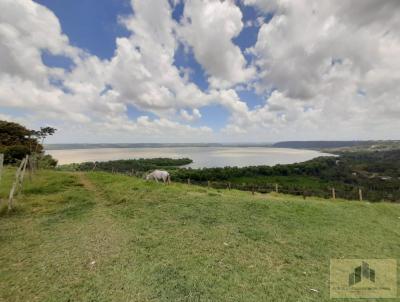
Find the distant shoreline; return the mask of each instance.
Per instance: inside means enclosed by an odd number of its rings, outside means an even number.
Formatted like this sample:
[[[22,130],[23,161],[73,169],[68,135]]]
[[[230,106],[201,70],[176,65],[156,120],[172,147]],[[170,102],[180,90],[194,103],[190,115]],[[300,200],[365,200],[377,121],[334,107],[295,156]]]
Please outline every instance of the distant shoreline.
[[[122,148],[165,148],[204,147],[266,147],[272,148],[274,143],[229,143],[225,144],[221,143],[123,143],[119,144],[109,143],[103,144],[44,144],[45,150],[62,150],[85,149],[89,149]]]
[[[119,148],[93,148],[46,150],[46,152],[59,161],[59,164],[64,164],[88,162],[98,161],[100,162],[114,160],[138,159],[143,158],[170,158],[174,159],[181,158],[189,158],[193,160],[191,167],[193,168],[229,166],[246,166],[267,165],[286,164],[306,161],[324,154],[319,151],[279,148],[274,148],[262,146],[250,147],[251,146],[243,147],[237,146],[233,147],[225,146],[179,147],[165,146],[149,147]]]

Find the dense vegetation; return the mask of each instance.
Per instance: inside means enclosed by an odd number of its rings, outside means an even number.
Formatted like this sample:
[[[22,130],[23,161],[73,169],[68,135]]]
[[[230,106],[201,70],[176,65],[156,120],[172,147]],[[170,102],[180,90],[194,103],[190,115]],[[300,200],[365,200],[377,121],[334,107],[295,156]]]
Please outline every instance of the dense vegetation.
[[[254,194],[247,192],[210,189],[174,183],[168,186],[121,175],[97,172],[77,173],[40,170],[31,181],[25,182],[23,193],[18,197],[16,211],[0,215],[0,301],[238,301],[321,301],[332,301],[329,296],[329,261],[333,258],[345,258],[368,259],[373,258],[400,259],[399,230],[400,206],[388,203],[370,204],[361,202],[326,201],[313,198],[304,200],[295,196]],[[15,170],[8,168],[0,186],[0,198],[6,198]]]
[[[88,162],[77,164],[64,165],[59,168],[64,170],[83,171],[88,171],[97,170],[110,172],[131,173],[138,174],[136,173],[147,172],[156,169],[167,169],[169,170],[192,163],[192,160],[188,158],[175,159],[167,158],[154,158],[150,159],[139,159],[117,160],[102,162]]]
[[[4,160],[6,164],[15,162],[24,158],[27,154],[31,154],[35,150],[40,152],[42,150],[42,146],[39,143],[36,137],[33,136],[33,132],[25,127],[16,123],[4,121],[0,121],[0,153],[4,153]]]
[[[288,192],[326,197],[331,195],[331,188],[335,187],[339,196],[344,198],[357,199],[358,188],[363,189],[365,198],[375,201],[384,199],[396,201],[400,200],[400,150],[390,150],[392,151],[343,153],[338,157],[321,157],[302,163],[288,165],[264,166],[256,166],[240,168],[236,167],[193,169],[180,169],[172,171],[173,179],[183,181],[190,179],[194,181],[228,181],[233,184],[242,185],[246,188],[253,186],[264,186],[268,184],[278,183],[282,189]]]
[[[357,146],[368,145],[370,141],[287,141],[283,142],[279,142],[274,144],[273,147],[286,148],[312,149],[338,148],[343,147],[352,147]]]
[[[42,167],[53,167],[58,163],[51,156],[43,154],[43,143],[45,138],[50,135],[53,135],[56,129],[49,127],[42,127],[39,131],[29,129],[17,123],[0,120],[0,153],[4,154],[4,164],[14,164],[21,160],[27,155],[35,154]]]

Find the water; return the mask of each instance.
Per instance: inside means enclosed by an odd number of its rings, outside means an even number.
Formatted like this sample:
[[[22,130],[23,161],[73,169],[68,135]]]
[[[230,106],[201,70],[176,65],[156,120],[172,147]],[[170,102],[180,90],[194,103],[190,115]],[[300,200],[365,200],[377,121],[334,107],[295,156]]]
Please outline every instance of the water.
[[[194,168],[213,167],[236,166],[240,167],[247,166],[264,165],[289,164],[299,162],[303,162],[321,156],[330,156],[330,154],[322,153],[317,151],[309,150],[257,147],[161,147],[157,148],[110,148],[88,149],[47,150],[46,152],[58,160],[59,164],[63,164],[98,161],[103,161],[123,159],[152,158],[160,157],[175,158],[179,158],[188,157],[194,161],[189,166]]]

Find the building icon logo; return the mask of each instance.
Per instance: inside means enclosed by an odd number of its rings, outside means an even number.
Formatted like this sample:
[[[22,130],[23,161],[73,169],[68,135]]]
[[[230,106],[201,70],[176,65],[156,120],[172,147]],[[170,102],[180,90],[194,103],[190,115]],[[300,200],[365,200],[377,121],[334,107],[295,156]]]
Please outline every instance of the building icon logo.
[[[384,298],[398,298],[397,293],[397,259],[330,259],[330,298],[369,298],[373,299]]]
[[[356,267],[353,272],[349,275],[349,286],[352,286],[360,282],[365,279],[375,283],[375,270],[374,270],[370,268],[368,263],[364,261],[363,260],[361,266]]]

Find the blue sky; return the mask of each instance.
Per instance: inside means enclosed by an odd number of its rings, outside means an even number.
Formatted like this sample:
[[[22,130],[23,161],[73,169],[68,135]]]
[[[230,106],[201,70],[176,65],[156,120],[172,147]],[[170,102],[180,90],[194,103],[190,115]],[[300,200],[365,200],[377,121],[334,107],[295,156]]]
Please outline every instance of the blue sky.
[[[102,59],[109,59],[114,55],[116,37],[124,36],[128,36],[129,32],[118,21],[118,16],[125,16],[133,13],[128,0],[108,0],[104,1],[92,0],[34,0],[37,2],[49,8],[58,18],[64,33],[69,37],[71,44],[86,50]]]

